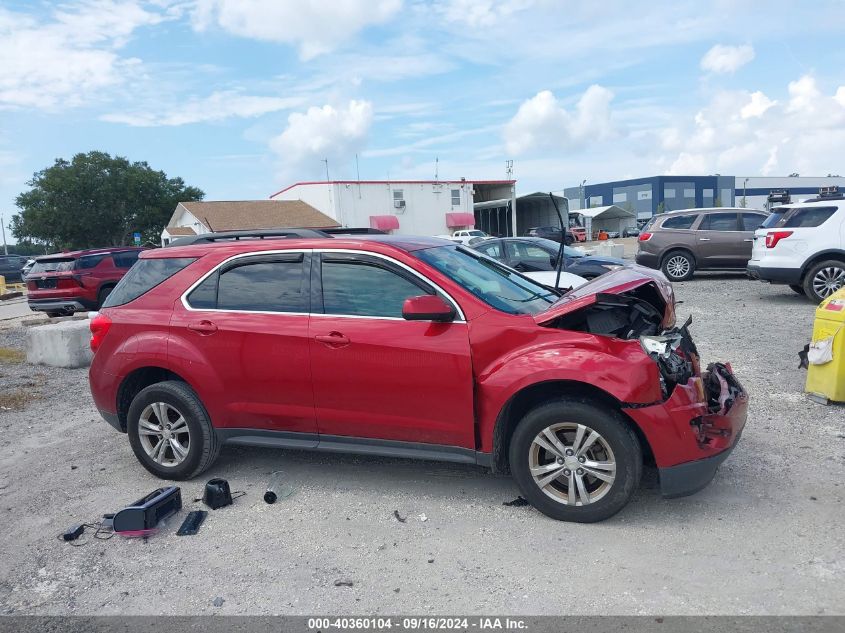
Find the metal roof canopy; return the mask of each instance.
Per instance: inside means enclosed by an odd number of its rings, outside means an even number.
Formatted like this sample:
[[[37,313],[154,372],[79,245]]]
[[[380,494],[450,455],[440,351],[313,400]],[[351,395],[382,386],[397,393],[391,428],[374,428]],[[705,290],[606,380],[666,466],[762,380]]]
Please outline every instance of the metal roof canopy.
[[[608,206],[596,207],[578,210],[576,211],[586,217],[605,220],[631,218],[636,218],[636,213],[625,209],[616,205],[610,205]]]
[[[497,208],[501,208],[509,206],[511,202],[511,198],[503,198],[505,199],[500,199],[483,202],[473,203],[474,210],[490,209]]]

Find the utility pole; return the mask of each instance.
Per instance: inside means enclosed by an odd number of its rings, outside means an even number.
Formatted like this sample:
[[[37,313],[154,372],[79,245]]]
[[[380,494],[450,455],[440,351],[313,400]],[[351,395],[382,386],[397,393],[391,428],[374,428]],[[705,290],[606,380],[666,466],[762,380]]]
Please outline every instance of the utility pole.
[[[511,213],[511,220],[510,227],[508,227],[508,232],[510,235],[505,234],[507,236],[516,237],[518,225],[517,218],[515,184],[511,183],[510,187],[511,201],[510,199]],[[513,160],[506,160],[506,172],[507,180],[512,181],[513,179]]]
[[[439,182],[439,157],[435,157],[435,172],[434,176],[435,182]]]
[[[585,190],[584,186],[587,181],[585,178],[580,184],[580,196],[581,208],[582,210],[586,208],[585,201]]]
[[[4,216],[0,215],[0,228],[2,228],[2,235],[4,254],[8,256],[8,247],[6,242],[5,229],[5,223]]]
[[[326,179],[327,183],[330,182],[328,162],[328,161],[327,157],[320,162],[324,162],[326,171]]]

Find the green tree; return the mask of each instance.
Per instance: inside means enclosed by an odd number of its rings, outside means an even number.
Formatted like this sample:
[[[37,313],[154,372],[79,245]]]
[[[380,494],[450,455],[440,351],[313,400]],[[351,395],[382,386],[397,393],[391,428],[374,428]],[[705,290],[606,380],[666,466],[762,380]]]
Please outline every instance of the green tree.
[[[196,187],[186,186],[181,178],[170,178],[162,171],[155,171],[145,162],[131,162],[123,157],[113,157],[103,151],[76,154],[71,161],[57,158],[53,165],[36,173],[28,183],[31,189],[17,196],[16,203],[21,212],[12,218],[12,234],[18,239],[46,243],[55,248],[84,248],[126,245],[130,243],[134,232],[141,232],[143,241],[159,242],[159,236],[178,202],[201,200],[205,193]]]

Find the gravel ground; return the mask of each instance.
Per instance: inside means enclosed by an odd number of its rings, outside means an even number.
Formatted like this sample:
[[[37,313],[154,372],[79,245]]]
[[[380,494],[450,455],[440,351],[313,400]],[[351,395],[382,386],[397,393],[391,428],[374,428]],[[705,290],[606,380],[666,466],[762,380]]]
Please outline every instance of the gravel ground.
[[[751,394],[750,418],[741,442],[707,489],[691,497],[668,501],[659,497],[655,472],[648,472],[632,503],[615,518],[597,525],[556,523],[528,507],[502,506],[518,494],[512,481],[469,466],[257,449],[226,449],[207,477],[220,476],[247,493],[232,506],[212,512],[196,537],[175,537],[184,510],[163,532],[147,540],[90,540],[78,548],[57,541],[56,534],[70,526],[118,509],[161,484],[138,465],[125,438],[99,419],[88,392],[86,372],[0,363],[0,393],[35,382],[41,394],[20,410],[0,411],[0,526],[4,544],[0,561],[0,612],[10,614],[319,614],[323,613],[692,614],[845,614],[845,477],[845,407],[814,405],[801,394],[806,372],[797,368],[797,354],[812,330],[813,306],[784,287],[772,287],[733,275],[715,274],[677,285],[680,318],[694,317],[693,333],[705,360],[729,359]],[[270,507],[260,499],[270,472],[284,469],[295,494]],[[197,508],[204,479],[181,485],[186,509]],[[0,329],[0,347],[22,348],[23,328]],[[396,521],[394,509],[408,520]]]

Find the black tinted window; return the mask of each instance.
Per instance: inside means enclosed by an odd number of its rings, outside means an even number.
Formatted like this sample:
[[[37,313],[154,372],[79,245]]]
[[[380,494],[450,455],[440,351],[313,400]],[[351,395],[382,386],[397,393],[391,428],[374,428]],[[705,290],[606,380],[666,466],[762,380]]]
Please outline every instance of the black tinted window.
[[[328,314],[391,317],[401,318],[403,304],[406,298],[427,294],[433,294],[410,280],[380,266],[360,261],[324,261],[322,265],[322,279],[324,310]]]
[[[700,230],[722,231],[738,231],[737,215],[734,211],[729,213],[711,213],[704,216],[699,227]]]
[[[760,227],[767,218],[768,217],[762,214],[746,213],[740,214],[741,222],[741,230],[746,231],[753,231]]]
[[[82,270],[95,268],[97,266],[107,257],[110,255],[106,254],[100,254],[98,255],[93,255],[80,257],[77,261],[76,265],[76,269],[82,269]]]
[[[125,251],[127,252],[113,253],[112,256],[115,266],[119,268],[130,268],[138,259],[140,251]]]
[[[783,224],[783,228],[801,228],[818,227],[833,215],[836,211],[838,207],[810,207],[796,209],[786,220]]]
[[[690,229],[698,215],[686,215],[684,216],[678,216],[670,217],[664,220],[660,228],[669,229]]]
[[[145,259],[139,260],[137,265],[130,269],[127,273],[118,283],[104,302],[103,307],[112,307],[126,304],[139,297],[166,280],[181,270],[195,260],[195,258],[163,258],[159,259]]]
[[[302,256],[294,260],[278,261],[260,261],[245,263],[223,270],[217,281],[217,309],[225,310],[265,311],[276,312],[308,312],[303,289],[304,274]],[[198,299],[207,303],[210,297],[208,289],[204,289],[198,294]],[[192,292],[191,299],[192,306],[194,297]]]
[[[486,255],[497,259],[501,259],[502,255],[500,242],[493,244],[481,246],[477,246],[476,249]]]

